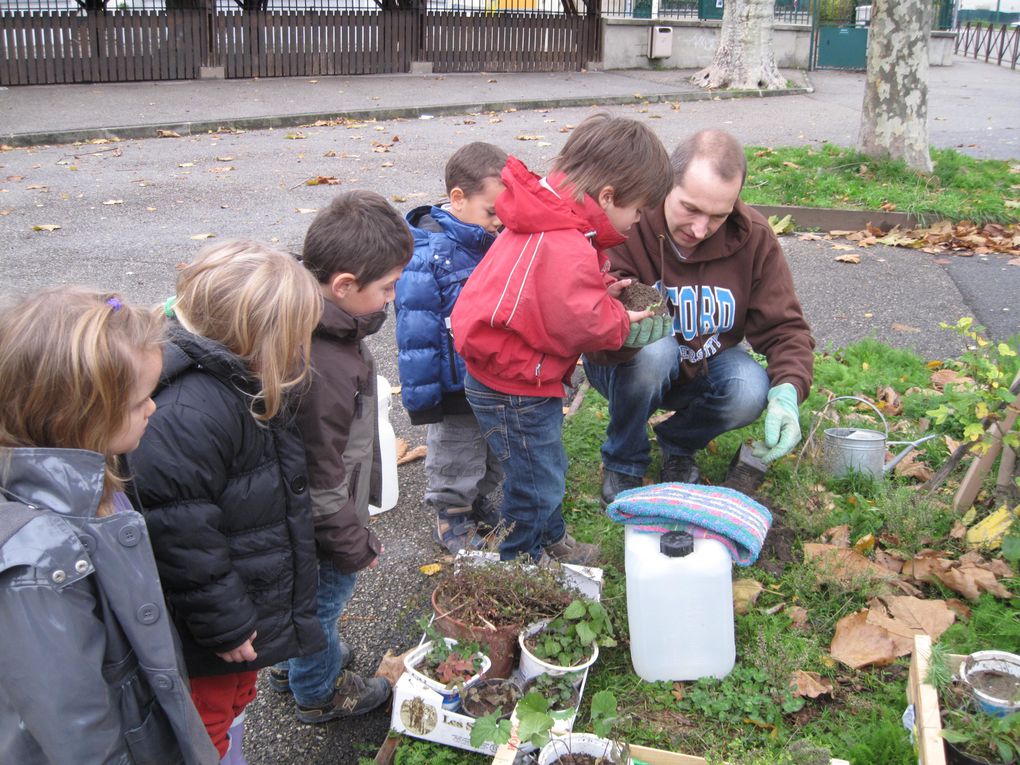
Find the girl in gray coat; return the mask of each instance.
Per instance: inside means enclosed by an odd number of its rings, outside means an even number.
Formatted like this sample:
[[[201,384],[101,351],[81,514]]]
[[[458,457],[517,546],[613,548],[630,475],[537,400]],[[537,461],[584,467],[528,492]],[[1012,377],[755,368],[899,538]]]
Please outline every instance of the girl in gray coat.
[[[161,320],[150,313],[127,306],[114,294],[66,288],[45,291],[0,310],[0,553],[0,762],[23,765],[75,763],[213,765],[219,759],[192,701],[176,634],[168,616],[144,522],[124,496],[116,458],[137,446],[154,406],[150,396],[161,370]]]

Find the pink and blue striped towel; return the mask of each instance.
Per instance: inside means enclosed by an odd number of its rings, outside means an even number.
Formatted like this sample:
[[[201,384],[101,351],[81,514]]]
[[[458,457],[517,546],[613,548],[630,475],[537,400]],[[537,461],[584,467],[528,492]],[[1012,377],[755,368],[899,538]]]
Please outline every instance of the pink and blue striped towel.
[[[772,522],[772,517],[769,510],[743,493],[730,488],[679,483],[661,483],[624,491],[607,508],[606,513],[615,522],[629,524],[639,531],[658,532],[683,530],[698,538],[716,539],[726,546],[737,566],[750,566],[756,561]]]

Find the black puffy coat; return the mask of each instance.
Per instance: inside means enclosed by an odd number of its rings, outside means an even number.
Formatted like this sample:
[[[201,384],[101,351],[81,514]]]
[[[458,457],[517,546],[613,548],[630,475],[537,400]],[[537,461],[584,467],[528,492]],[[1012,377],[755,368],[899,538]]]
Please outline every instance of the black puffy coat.
[[[240,360],[219,343],[192,334],[172,322],[164,352],[163,374],[154,397],[157,406],[138,449],[128,456],[128,468],[135,485],[134,498],[147,523],[165,595],[183,641],[187,668],[192,676],[219,675],[251,670],[321,650],[326,644],[316,617],[317,563],[302,441],[284,413],[268,424],[256,421],[248,408],[257,385]],[[258,659],[244,663],[226,663],[214,655],[239,647],[255,630],[258,634],[253,646]]]

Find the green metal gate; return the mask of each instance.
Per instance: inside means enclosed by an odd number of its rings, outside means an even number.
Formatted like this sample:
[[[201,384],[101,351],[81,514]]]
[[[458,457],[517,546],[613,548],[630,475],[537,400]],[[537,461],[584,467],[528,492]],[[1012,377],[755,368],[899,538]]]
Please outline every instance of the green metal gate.
[[[869,0],[814,0],[812,7],[813,15],[812,68],[819,69],[865,70],[867,65],[868,29],[870,23],[872,7]],[[932,0],[935,7],[933,21],[935,29],[952,29],[954,0]]]

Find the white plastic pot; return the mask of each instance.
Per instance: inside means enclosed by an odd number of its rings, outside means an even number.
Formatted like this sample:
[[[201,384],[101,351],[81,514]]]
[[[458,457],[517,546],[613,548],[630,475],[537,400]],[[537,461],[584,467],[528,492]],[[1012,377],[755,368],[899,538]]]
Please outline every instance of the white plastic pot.
[[[969,654],[962,662],[959,670],[961,679],[970,689],[974,699],[984,712],[1001,717],[1020,711],[1020,696],[1013,694],[1012,698],[1002,698],[982,688],[980,677],[981,673],[995,673],[1011,677],[1020,684],[1020,656],[1003,651],[987,650]]]
[[[605,757],[611,754],[618,745],[611,741],[588,733],[574,733],[561,737],[554,737],[539,751],[538,765],[551,765],[566,754],[580,754],[591,755],[595,757]],[[614,760],[608,758],[607,762],[615,762],[621,765],[628,765],[633,761],[628,757]]]
[[[451,686],[447,686],[417,670],[417,666],[421,663],[432,648],[432,641],[428,641],[407,655],[404,660],[405,669],[414,680],[441,695],[443,699],[442,708],[448,711],[457,711],[461,703],[461,691],[479,681],[481,675],[485,673],[491,665],[490,659],[482,653],[474,654],[481,657],[482,663],[481,669],[463,684]],[[451,638],[445,638],[446,645],[451,648],[457,646],[457,641]]]
[[[543,673],[556,676],[585,671],[596,661],[599,653],[598,644],[593,644],[593,653],[588,660],[580,664],[572,666],[563,666],[549,663],[531,653],[525,643],[526,639],[534,635],[545,627],[550,620],[542,620],[531,625],[521,632],[518,639],[521,650],[521,656],[519,668],[523,683]]]

